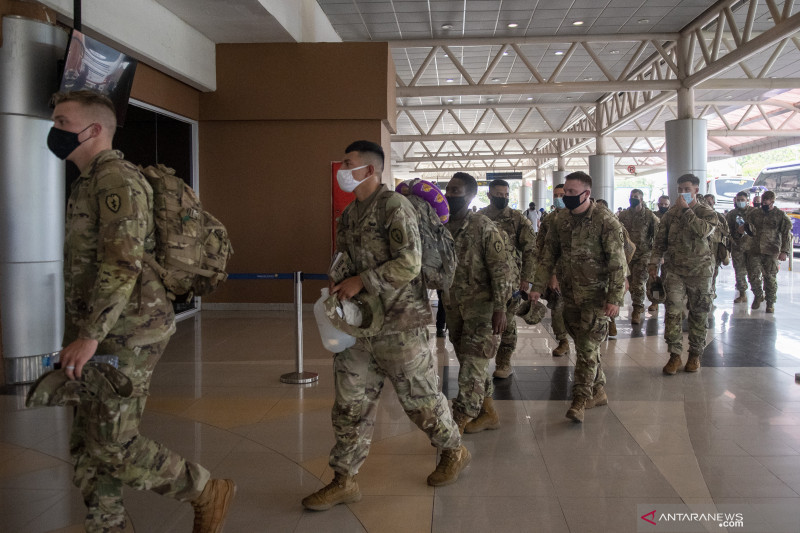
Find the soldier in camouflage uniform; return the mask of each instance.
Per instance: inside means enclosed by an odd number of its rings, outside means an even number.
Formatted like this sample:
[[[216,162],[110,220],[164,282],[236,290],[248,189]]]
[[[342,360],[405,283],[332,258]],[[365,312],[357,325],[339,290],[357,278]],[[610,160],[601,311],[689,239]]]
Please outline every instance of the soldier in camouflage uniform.
[[[76,408],[69,448],[75,463],[74,482],[80,489],[87,507],[85,526],[87,532],[124,531],[127,525],[122,496],[123,484],[194,503],[196,531],[218,531],[236,488],[231,480],[210,480],[209,471],[139,434],[138,429],[148,394],[151,375],[175,328],[172,305],[159,278],[143,258],[155,250],[152,189],[134,165],[124,160],[121,153],[111,149],[116,122],[113,104],[106,97],[87,91],[55,94],[54,126],[48,137],[48,146],[56,156],[72,161],[83,172],[72,188],[67,209],[64,265],[66,306],[65,346],[59,357],[68,379],[80,379],[83,367],[95,353],[118,355],[120,371],[130,378],[134,390],[130,396],[98,395],[91,401],[82,401]]]
[[[556,265],[559,261],[564,276],[559,281],[564,301],[564,317],[567,328],[574,341],[577,354],[573,390],[573,401],[565,416],[576,422],[583,422],[585,409],[609,403],[604,386],[606,380],[600,361],[599,345],[606,339],[609,318],[617,315],[624,299],[626,268],[623,228],[613,213],[589,200],[591,193],[591,177],[581,171],[566,176],[564,187],[566,209],[558,212],[547,235],[543,252],[536,273],[531,294],[532,301],[537,301],[550,281]]]
[[[747,258],[752,238],[744,230],[738,231],[740,226],[744,225],[749,209],[749,192],[741,191],[735,196],[735,207],[727,213],[726,220],[731,238],[731,254],[736,282],[737,297],[734,299],[734,303],[747,303],[746,291],[748,287],[747,280],[749,276],[751,288],[755,286],[755,280],[750,275],[747,264]]]
[[[555,271],[551,278],[549,285],[551,292],[555,297],[555,303],[547,302],[551,310],[551,322],[554,336],[559,343],[557,347],[552,351],[552,355],[556,357],[567,355],[569,351],[568,335],[564,321],[563,313],[564,309],[564,299],[556,296],[561,293],[558,280],[562,275],[560,268],[560,261],[555,264]],[[537,257],[542,257],[547,234],[555,221],[557,213],[564,209],[564,184],[558,184],[553,187],[553,204],[555,208],[554,212],[542,219],[539,231],[537,235]]]
[[[536,235],[531,222],[519,211],[515,210],[508,206],[509,192],[509,183],[503,180],[495,180],[490,183],[489,190],[490,205],[478,211],[492,220],[500,229],[506,233],[516,253],[514,269],[519,272],[519,279],[517,283],[521,292],[528,292],[530,288],[530,282],[533,278],[535,267]],[[507,312],[506,328],[502,336],[496,359],[496,369],[493,375],[499,378],[508,378],[513,372],[511,365],[511,358],[517,344],[516,310],[521,300],[514,298],[510,303]]]
[[[716,300],[716,282],[719,270],[721,264],[728,265],[730,259],[726,252],[724,260],[718,251],[718,246],[721,244],[726,250],[730,250],[730,233],[727,220],[723,214],[715,211],[717,218],[717,230],[716,234],[717,240],[716,245],[712,246],[712,252],[714,255],[714,273],[712,279],[712,300]],[[714,211],[716,201],[714,194],[705,194],[704,199],[705,203]]]
[[[469,204],[477,193],[477,182],[471,175],[460,172],[455,174],[447,185],[446,194],[450,209],[450,218],[445,226],[453,236],[456,249],[457,267],[446,301],[446,317],[450,339],[459,362],[459,392],[453,403],[453,417],[460,430],[472,433],[499,428],[499,418],[493,406],[492,394],[494,389],[492,377],[488,373],[489,361],[497,351],[497,338],[505,329],[507,302],[511,295],[512,283],[511,272],[503,235],[488,217],[469,211]]]
[[[663,195],[659,197],[657,204],[657,209],[654,213],[660,221],[669,209],[670,207],[670,199],[668,195]]]
[[[380,145],[367,141],[356,141],[346,148],[343,164],[336,177],[341,190],[355,193],[356,199],[344,210],[337,226],[336,251],[347,255],[352,268],[338,284],[331,283],[331,293],[345,301],[364,291],[380,298],[384,311],[384,325],[375,336],[358,338],[355,345],[334,356],[335,400],[331,415],[336,441],[328,460],[336,476],[329,484],[301,501],[310,510],[326,510],[337,504],[359,501],[361,496],[355,477],[369,452],[380,395],[386,378],[391,381],[406,414],[442,452],[438,467],[426,480],[431,487],[453,483],[470,461],[470,454],[461,443],[461,436],[451,414],[446,398],[439,390],[436,363],[429,346],[427,325],[432,319],[426,289],[421,277],[422,249],[416,210],[403,195],[388,190],[380,181],[384,163],[384,154]]]
[[[761,209],[753,209],[749,211],[743,230],[753,237],[748,260],[748,270],[753,272],[751,287],[754,293],[754,299],[751,309],[757,309],[766,296],[766,313],[773,313],[777,294],[777,273],[779,269],[779,261],[785,261],[793,249],[792,232],[792,224],[790,218],[782,211],[775,208],[775,192],[766,190],[761,196]]]
[[[707,316],[711,306],[711,283],[713,275],[714,257],[711,246],[716,241],[713,235],[717,228],[717,218],[715,212],[704,203],[699,202],[696,197],[699,187],[699,179],[690,173],[678,178],[678,200],[661,219],[649,267],[651,279],[655,279],[662,256],[668,267],[666,275],[662,274],[666,297],[665,339],[669,347],[670,359],[663,369],[664,374],[674,375],[681,365],[682,343],[682,322],[685,299],[688,299],[689,317],[689,355],[684,371],[695,372],[700,368],[700,359],[706,344]]]
[[[635,189],[630,192],[630,207],[620,214],[619,219],[627,231],[636,248],[635,252],[628,266],[630,273],[628,278],[633,308],[631,319],[631,324],[640,324],[642,319],[648,274],[648,266],[657,229],[659,220],[655,214],[643,204],[643,191]],[[656,311],[656,306],[651,302],[650,312]]]

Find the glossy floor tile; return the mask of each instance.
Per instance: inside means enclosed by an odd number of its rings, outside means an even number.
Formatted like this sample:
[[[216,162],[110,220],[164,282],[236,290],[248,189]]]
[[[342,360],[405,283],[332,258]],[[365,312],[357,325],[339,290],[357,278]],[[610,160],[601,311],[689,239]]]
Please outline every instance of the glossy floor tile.
[[[800,286],[785,266],[779,275],[780,293],[775,315],[734,304],[732,268],[723,268],[700,373],[665,376],[660,372],[668,357],[663,335],[664,308],[646,315],[643,325],[630,325],[628,304],[617,321],[619,335],[601,345],[610,404],[587,411],[583,425],[565,419],[571,393],[575,353],[556,359],[550,353],[556,345],[548,318],[535,327],[518,321],[519,338],[512,378],[495,381],[495,398],[502,428],[464,437],[473,459],[456,484],[434,489],[424,481],[437,462],[436,450],[404,414],[390,385],[384,387],[370,454],[358,477],[363,500],[322,512],[303,511],[300,500],[333,478],[327,457],[334,440],[329,417],[333,400],[332,355],[322,349],[311,312],[304,315],[304,370],[319,373],[319,381],[310,385],[281,384],[279,376],[295,370],[294,312],[206,311],[182,321],[157,369],[141,431],[211,469],[214,475],[235,479],[239,489],[226,526],[227,532],[462,532],[467,531],[644,532],[641,515],[652,510],[731,510],[744,513],[744,524],[727,531],[800,532],[800,386],[794,376],[800,369]],[[0,387],[0,533],[81,532],[84,506],[71,481],[72,470],[67,445],[71,416],[67,408],[25,409],[25,387]],[[138,533],[189,532],[192,526],[191,506],[149,493],[126,490],[127,508]],[[458,364],[448,341],[431,336],[430,345],[438,359],[442,390],[451,400],[457,393]],[[697,524],[697,531],[725,531],[716,524]]]

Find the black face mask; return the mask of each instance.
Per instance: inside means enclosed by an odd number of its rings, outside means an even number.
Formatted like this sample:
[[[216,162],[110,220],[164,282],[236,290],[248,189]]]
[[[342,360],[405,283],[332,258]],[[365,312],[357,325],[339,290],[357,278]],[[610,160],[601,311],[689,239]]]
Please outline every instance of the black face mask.
[[[446,197],[449,207],[451,215],[460,212],[464,207],[468,205],[467,198],[466,196],[462,196],[458,197],[455,196],[451,197]]]
[[[50,151],[60,159],[64,160],[83,142],[78,140],[79,135],[91,127],[94,124],[91,124],[79,132],[75,133],[52,127],[48,135],[47,141],[47,145]]]
[[[581,201],[580,198],[582,194],[571,196],[565,195],[563,198],[565,206],[568,210],[573,210],[577,208],[585,202],[586,200]]]
[[[508,198],[495,197],[493,196],[491,197],[490,198],[491,204],[496,208],[500,210],[504,209],[508,204],[509,200]]]
[[[761,207],[765,212],[768,212],[770,210],[771,204],[762,204]]]
[[[640,204],[640,200],[636,198],[630,198],[629,203],[630,201],[630,206],[631,208],[635,208]]]
[[[658,206],[660,207],[658,209],[661,214],[666,213],[669,209],[669,207],[663,206]]]

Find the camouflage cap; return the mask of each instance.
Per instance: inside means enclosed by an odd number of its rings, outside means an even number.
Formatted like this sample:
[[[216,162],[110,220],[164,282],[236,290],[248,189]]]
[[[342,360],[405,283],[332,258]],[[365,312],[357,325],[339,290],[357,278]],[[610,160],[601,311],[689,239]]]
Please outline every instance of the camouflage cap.
[[[378,296],[374,296],[362,291],[350,300],[358,306],[362,316],[362,323],[356,326],[347,323],[341,313],[341,304],[336,294],[332,295],[324,302],[325,306],[325,312],[335,328],[356,338],[362,338],[376,335],[382,328],[384,324],[384,311],[382,303]]]
[[[664,303],[666,299],[666,295],[663,283],[661,277],[656,277],[656,279],[648,283],[646,292],[649,300],[653,303],[659,304],[660,303]]]
[[[54,370],[46,373],[39,378],[30,389],[26,397],[26,407],[54,406],[74,406],[87,399],[95,397],[101,398],[115,396],[127,398],[133,394],[133,385],[130,378],[109,364],[101,363],[89,363],[83,367],[81,380],[71,380],[67,377],[64,369]]]
[[[516,315],[521,317],[528,325],[536,325],[543,319],[546,314],[547,308],[541,301],[537,301],[532,304],[529,300],[522,303],[516,312]]]

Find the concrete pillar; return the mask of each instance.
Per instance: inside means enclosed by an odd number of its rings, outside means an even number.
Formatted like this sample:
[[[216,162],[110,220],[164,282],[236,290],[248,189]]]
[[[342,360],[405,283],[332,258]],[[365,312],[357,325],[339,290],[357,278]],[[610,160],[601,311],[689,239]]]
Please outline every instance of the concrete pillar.
[[[558,184],[563,184],[565,180],[567,173],[565,170],[565,162],[563,157],[558,157],[557,169],[554,169],[552,174],[553,180],[552,182],[554,186]]]
[[[596,199],[603,199],[607,201],[612,212],[617,208],[614,204],[614,156],[606,154],[589,155],[589,174],[592,178],[592,196]]]
[[[688,118],[668,121],[665,123],[666,131],[667,173],[668,194],[674,204],[677,196],[677,180],[681,175],[689,173],[696,175],[700,180],[700,193],[705,195],[706,189],[707,163],[707,121],[700,119]]]
[[[548,194],[547,187],[548,184],[544,172],[541,172],[540,179],[536,181],[536,189],[535,200],[537,209],[544,208],[547,210],[552,202],[551,195]]]
[[[532,188],[526,180],[520,189],[520,198],[519,209],[523,211],[528,208],[528,204],[532,201]]]

